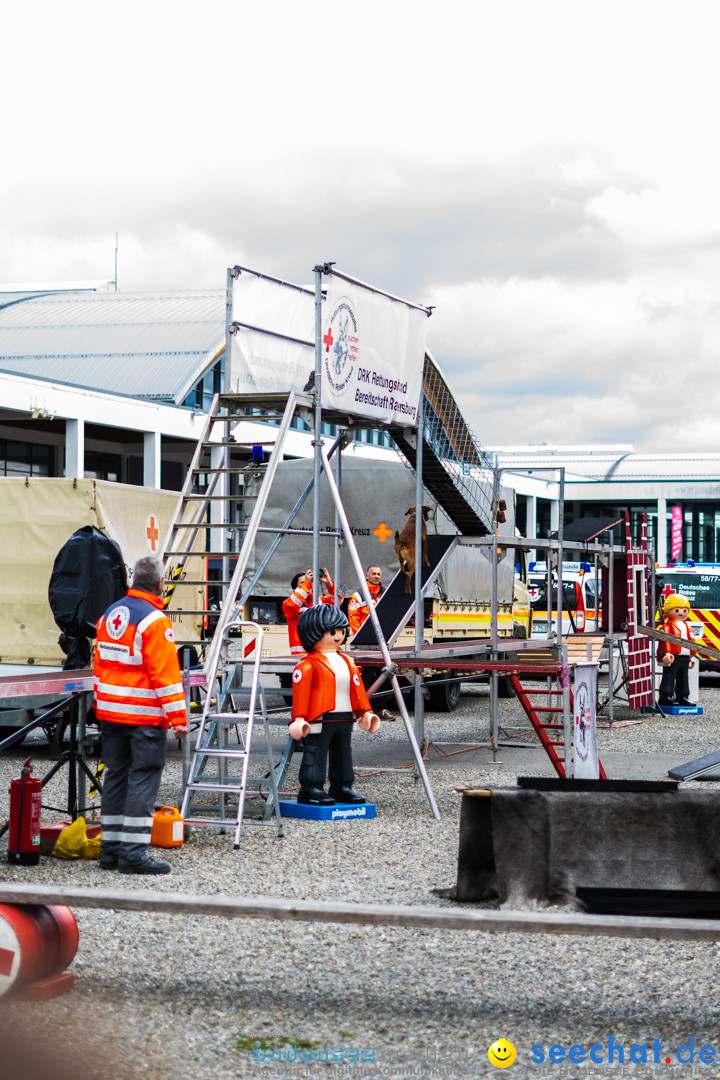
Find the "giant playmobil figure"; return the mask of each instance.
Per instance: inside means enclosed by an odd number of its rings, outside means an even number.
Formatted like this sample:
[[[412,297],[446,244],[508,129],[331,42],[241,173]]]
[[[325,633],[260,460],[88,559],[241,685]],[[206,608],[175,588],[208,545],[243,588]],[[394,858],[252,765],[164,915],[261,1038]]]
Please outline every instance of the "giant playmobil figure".
[[[332,805],[337,802],[360,804],[366,800],[352,789],[354,777],[351,747],[351,734],[356,719],[362,729],[374,733],[378,729],[379,719],[372,711],[357,667],[351,658],[339,651],[348,634],[349,624],[343,612],[327,604],[320,604],[302,612],[297,624],[299,638],[308,654],[294,668],[292,720],[288,730],[294,739],[304,739],[304,754],[299,776],[301,790],[296,801],[311,805]],[[329,756],[329,794],[323,789]]]
[[[658,702],[660,706],[695,706],[689,697],[689,668],[695,665],[691,651],[684,642],[691,643],[693,639],[691,627],[687,621],[690,611],[690,602],[687,598],[677,594],[672,594],[666,598],[663,604],[663,613],[665,621],[661,628],[662,632],[679,638],[677,645],[660,641],[658,649],[658,658],[664,669],[659,690]]]

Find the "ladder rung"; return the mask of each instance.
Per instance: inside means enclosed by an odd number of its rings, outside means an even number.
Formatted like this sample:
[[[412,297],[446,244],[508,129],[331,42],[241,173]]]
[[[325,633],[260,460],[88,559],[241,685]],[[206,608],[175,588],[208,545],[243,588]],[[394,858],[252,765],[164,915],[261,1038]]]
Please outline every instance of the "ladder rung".
[[[215,449],[219,448],[228,449],[233,449],[237,447],[252,447],[256,446],[267,447],[275,447],[275,441],[270,442],[252,441],[240,441],[233,439],[232,441],[224,442],[211,441],[202,443],[203,448]]]
[[[181,579],[170,583],[176,586],[191,585],[212,587],[219,586],[225,586],[231,584],[231,580],[219,580],[197,579]]]
[[[214,748],[197,748],[194,752],[195,756],[232,758],[244,758],[248,756],[248,750],[238,750]]]
[[[543,723],[541,726],[545,730],[555,729],[562,730],[564,729],[564,724]]]
[[[245,789],[242,785],[236,785],[209,783],[205,783],[193,781],[186,784],[189,790],[206,791],[241,794]]]
[[[191,825],[214,826],[231,829],[237,827],[237,822],[235,818],[228,818],[224,819],[214,818],[195,818],[186,816],[184,819],[185,825]]]
[[[562,713],[563,711],[562,707],[550,706],[543,707],[539,706],[533,706],[534,711],[537,713],[541,712],[558,713]]]

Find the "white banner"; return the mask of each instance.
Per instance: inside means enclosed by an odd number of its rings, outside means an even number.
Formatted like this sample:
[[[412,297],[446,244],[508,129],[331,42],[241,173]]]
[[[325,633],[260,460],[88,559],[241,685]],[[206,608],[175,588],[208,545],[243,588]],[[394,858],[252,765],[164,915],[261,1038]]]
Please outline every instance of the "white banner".
[[[321,399],[322,407],[386,423],[412,426],[416,423],[422,385],[427,316],[424,310],[331,275],[327,283],[327,297],[323,302]],[[315,367],[315,312],[313,291],[243,271],[233,281],[232,322],[238,325],[230,336],[229,387],[230,393],[303,392]]]
[[[416,423],[422,385],[427,316],[425,311],[332,276],[328,283],[323,319],[321,387],[323,407],[339,409],[350,414],[410,427]]]
[[[314,334],[314,293],[244,271],[233,281],[232,320],[258,329],[250,329],[242,325],[230,336],[229,379],[229,393],[302,392],[315,368]],[[304,345],[284,338],[293,338],[308,343]]]
[[[573,778],[599,779],[599,767],[596,742],[597,663],[576,664],[574,670],[574,729],[573,733],[574,759]]]

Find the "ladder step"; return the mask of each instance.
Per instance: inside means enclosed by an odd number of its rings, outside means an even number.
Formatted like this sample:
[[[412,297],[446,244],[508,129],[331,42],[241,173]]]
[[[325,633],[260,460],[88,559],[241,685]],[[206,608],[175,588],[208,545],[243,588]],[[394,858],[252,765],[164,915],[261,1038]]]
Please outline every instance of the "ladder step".
[[[188,790],[206,791],[241,794],[245,789],[242,785],[236,785],[213,783],[205,783],[193,781],[194,782],[188,782],[187,787]]]
[[[225,586],[231,584],[231,581],[227,580],[190,579],[182,579],[170,582],[176,586],[186,585],[190,585],[211,587],[218,586]]]
[[[248,757],[248,751],[244,750],[238,750],[214,748],[199,748],[194,751],[195,756],[238,759]]]
[[[542,726],[543,730],[549,730],[553,729],[564,730],[564,724],[543,723]]]
[[[533,706],[535,712],[538,713],[542,712],[547,713],[562,713],[563,709],[559,707],[551,706],[542,707],[540,706]]]

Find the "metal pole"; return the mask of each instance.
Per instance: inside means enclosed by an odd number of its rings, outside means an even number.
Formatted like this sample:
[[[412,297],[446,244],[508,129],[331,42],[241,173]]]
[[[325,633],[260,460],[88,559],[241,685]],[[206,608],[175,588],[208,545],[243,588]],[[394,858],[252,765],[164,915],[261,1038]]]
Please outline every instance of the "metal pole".
[[[424,411],[424,394],[421,390],[418,412],[416,458],[416,492],[415,496],[416,510],[415,546],[416,557],[414,582],[415,590],[415,655],[421,657],[424,638],[424,601],[422,595],[422,558],[417,555],[422,552],[422,526],[423,520],[421,508],[424,500],[423,473]],[[414,678],[415,690],[414,728],[416,740],[422,748],[425,744],[424,721],[423,672],[418,670]]]
[[[498,549],[497,531],[496,529],[492,539],[491,560],[491,654],[494,662],[498,659],[497,645],[498,645]],[[491,672],[490,678],[491,745],[493,757],[493,762],[497,761],[499,730],[498,703],[498,678],[496,672]]]
[[[568,654],[567,645],[563,645],[561,651],[561,661],[562,665],[561,682],[562,689],[563,711],[564,759],[565,779],[571,778],[574,774],[574,763],[572,749],[572,718],[570,714],[570,700],[569,677]]]
[[[390,676],[397,703],[415,759],[416,765],[424,786],[425,792],[434,817],[439,820],[440,816],[425,768],[420,751],[402,694],[394,665],[377,616],[347,517],[340,499],[324,448],[321,445],[321,453],[327,479],[346,540],[348,549],[360,584],[360,589],[369,612],[369,617],[387,669]]]
[[[614,714],[614,646],[615,642],[614,635],[614,544],[611,532],[610,541],[610,548],[608,572],[609,582],[608,616],[609,624],[609,665],[608,669],[609,687],[609,725],[612,729]]]
[[[334,541],[334,556],[333,579],[335,583],[335,597],[334,604],[336,608],[339,608],[341,600],[340,577],[341,579],[341,557],[342,535],[340,529],[340,520],[336,510],[335,517],[335,527],[337,534]],[[337,454],[335,465],[336,471],[336,485],[341,498],[342,492],[342,469],[341,465],[342,455],[340,450]]]
[[[564,505],[565,467],[559,469],[560,478],[559,483],[558,512],[558,555],[557,588],[557,622],[556,626],[557,634],[557,643],[561,646],[563,633],[562,625],[563,617],[563,574],[562,570],[563,562]]]
[[[323,266],[318,265],[314,267],[315,281],[315,369],[314,394],[315,398],[314,413],[314,460],[312,568],[313,572],[313,604],[320,603],[321,591],[319,576],[319,552],[320,540],[319,535],[321,508],[320,478],[321,472],[322,422],[321,392],[322,342],[322,286]]]

